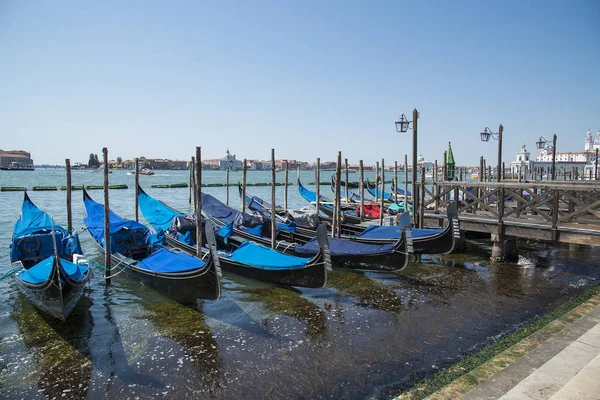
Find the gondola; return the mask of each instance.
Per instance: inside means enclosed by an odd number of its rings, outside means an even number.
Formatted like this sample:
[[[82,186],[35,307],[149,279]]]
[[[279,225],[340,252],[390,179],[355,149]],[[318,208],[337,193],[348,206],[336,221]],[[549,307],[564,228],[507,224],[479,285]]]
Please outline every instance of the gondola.
[[[353,224],[360,224],[360,218],[357,214],[357,204],[347,204],[341,206],[341,219],[342,223]],[[333,200],[326,197],[320,194],[319,197],[320,201],[319,206],[319,211],[331,218],[334,213]],[[301,196],[313,205],[316,201],[316,193],[304,187],[298,178],[298,189]],[[365,219],[373,219],[373,217],[365,216]]]
[[[155,287],[164,292],[168,293],[171,298],[180,302],[194,302],[198,299],[217,300],[221,295],[220,279],[221,273],[214,241],[210,245],[210,256],[203,261],[182,252],[169,250],[160,245],[159,235],[152,235],[148,228],[136,221],[124,219],[111,211],[110,218],[111,261],[125,270],[141,282]],[[86,216],[84,222],[88,231],[98,246],[104,251],[104,206],[92,200],[88,193],[84,189],[83,197]]]
[[[10,247],[10,259],[13,268],[17,270],[13,276],[20,291],[37,307],[56,318],[65,321],[82,295],[85,285],[89,281],[91,274],[87,266],[70,261],[82,254],[78,235],[70,233],[59,225],[55,225],[51,217],[36,206],[25,192],[21,215],[15,226]]]
[[[348,181],[348,185],[347,185],[349,189],[359,189],[360,185],[360,182],[356,182]],[[340,186],[344,188],[346,187],[346,183],[345,180],[340,180]],[[335,175],[332,175],[333,186],[334,184],[335,186]]]
[[[331,263],[325,229],[324,226],[318,234],[320,251],[309,259],[282,254],[266,246],[247,241],[229,243],[234,245],[230,247],[229,251],[219,251],[218,255],[221,267],[225,270],[240,275],[266,282],[283,285],[316,288],[325,287],[327,280],[327,272],[331,270]],[[155,229],[164,231],[166,240],[169,245],[183,250],[191,254],[196,254],[197,249],[196,230],[196,218],[189,218],[160,201],[153,198],[139,188],[138,193],[139,206],[145,218]],[[213,230],[204,226],[203,232],[207,235],[214,235]]]
[[[369,193],[370,194],[378,199],[382,199],[382,192],[379,188],[375,186],[367,179],[366,182],[366,188]],[[390,203],[394,203],[396,198],[394,193],[391,193],[383,192],[383,195],[384,201]],[[403,194],[401,198],[404,198]],[[400,197],[400,194],[397,196]]]
[[[413,250],[415,254],[441,254],[453,252],[456,242],[460,237],[460,225],[455,202],[451,202],[447,209],[447,216],[448,222],[445,228],[414,228],[411,230],[412,236]],[[342,224],[342,237],[351,240],[364,243],[375,244],[395,243],[399,238],[402,230],[399,226],[367,226],[348,224]],[[258,212],[265,212],[260,202],[253,196],[246,194],[246,203],[249,208]],[[296,230],[297,233],[307,236],[314,234],[314,230],[310,227],[297,225]]]
[[[391,271],[403,269],[407,264],[408,259],[407,252],[411,249],[410,236],[406,236],[403,232],[400,238],[393,243],[377,244],[360,243],[342,238],[329,238],[329,248],[333,266],[353,268]],[[271,242],[270,233],[271,219],[265,219],[265,215],[251,215],[231,208],[210,195],[202,193],[203,212],[207,214],[216,224],[224,228],[223,231],[228,231],[234,240],[240,241],[249,240],[269,246]],[[296,227],[291,228],[289,224],[277,223],[278,229],[276,240],[276,249],[284,253],[306,257],[316,254],[318,250],[318,240],[315,236],[313,231],[296,231]],[[410,221],[407,215],[402,218],[403,227],[408,226]]]

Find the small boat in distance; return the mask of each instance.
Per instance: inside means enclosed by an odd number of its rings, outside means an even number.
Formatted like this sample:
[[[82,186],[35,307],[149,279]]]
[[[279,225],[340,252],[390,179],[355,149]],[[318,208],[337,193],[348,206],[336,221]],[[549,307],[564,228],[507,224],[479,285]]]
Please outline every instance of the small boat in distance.
[[[4,167],[0,167],[0,170],[15,171],[33,171],[36,169],[32,166],[34,165],[29,165],[23,164],[19,162],[14,161],[9,164],[9,166]]]
[[[138,173],[141,175],[154,175],[155,173],[153,171],[146,168],[143,168],[138,171]],[[129,175],[135,175],[135,171],[132,170],[127,173]]]

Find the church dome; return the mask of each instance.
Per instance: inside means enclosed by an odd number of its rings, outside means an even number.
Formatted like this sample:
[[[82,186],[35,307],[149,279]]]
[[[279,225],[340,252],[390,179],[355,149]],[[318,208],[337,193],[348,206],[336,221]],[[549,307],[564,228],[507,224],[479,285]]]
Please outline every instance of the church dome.
[[[423,163],[424,162],[424,158],[421,154],[417,159],[418,164],[419,163]]]
[[[600,146],[600,128],[596,135],[594,141],[594,146]]]

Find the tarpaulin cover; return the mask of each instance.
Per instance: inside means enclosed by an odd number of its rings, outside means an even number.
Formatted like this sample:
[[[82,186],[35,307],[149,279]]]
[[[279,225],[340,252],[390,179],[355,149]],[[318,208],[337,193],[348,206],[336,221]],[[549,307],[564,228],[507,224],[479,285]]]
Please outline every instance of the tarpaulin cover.
[[[161,273],[184,272],[202,268],[205,264],[203,261],[183,253],[178,253],[170,251],[164,248],[161,248],[146,258],[137,265],[138,268]]]
[[[231,223],[223,226],[217,233],[220,237],[227,238],[232,236],[233,232],[233,227]]]
[[[139,207],[147,221],[157,230],[162,229],[164,232],[170,228],[173,218],[179,216],[183,216],[185,215],[171,208],[159,200],[155,199],[143,192],[141,192],[138,196]]]
[[[89,198],[84,198],[84,204],[87,216],[84,220],[84,222],[90,233],[98,243],[103,243],[104,233],[104,206]],[[140,223],[133,220],[126,220],[111,211],[109,216],[110,222],[110,234],[112,239],[113,234],[124,229],[139,232],[134,232],[136,243],[142,235],[146,241],[149,239],[150,233],[149,229]],[[111,251],[116,252],[111,249]]]
[[[193,236],[191,232],[187,231],[185,234],[179,233],[177,237],[178,241],[191,246],[195,245],[195,241]]]
[[[380,215],[380,206],[375,203],[366,203],[368,204],[364,204],[364,215],[375,218],[378,218]],[[357,210],[357,215],[360,215],[360,205],[358,205]]]
[[[375,239],[393,239],[398,240],[401,234],[401,230],[399,226],[378,226],[372,225],[367,228],[358,236],[362,238]],[[421,238],[438,234],[444,231],[443,229],[414,228],[412,228],[412,238]]]
[[[298,188],[299,192],[301,196],[311,203],[316,202],[316,193],[307,189],[299,183]],[[332,203],[333,201],[321,195],[320,196],[320,201],[329,202],[327,203]],[[333,205],[331,204],[322,204],[322,207],[333,210]]]
[[[10,256],[11,262],[20,260],[24,257],[44,259],[54,254],[54,244],[52,238],[52,219],[48,214],[41,210],[30,200],[28,196],[25,196],[22,206],[21,216],[15,225],[10,250]],[[71,257],[72,253],[82,254],[80,243],[77,234],[72,235],[59,225],[54,224],[54,230],[57,250],[57,254],[61,257]],[[22,254],[24,250],[26,254]]]
[[[54,256],[50,256],[27,270],[17,273],[17,278],[31,284],[40,284],[46,282],[50,277],[54,263]],[[86,276],[88,272],[88,268],[82,265],[78,265],[66,260],[60,259],[62,274],[76,280],[83,280]]]
[[[48,231],[52,231],[52,219],[48,214],[41,210],[26,196],[22,204],[22,209],[20,218],[16,222],[13,233],[13,237],[23,236],[44,230]],[[65,229],[55,223],[54,228],[55,231],[60,231],[67,232]]]
[[[394,252],[395,245],[394,243],[386,244],[371,244],[361,243],[345,239],[335,238],[329,238],[329,247],[331,256],[344,256],[367,255],[389,254]],[[319,245],[316,237],[305,244],[300,246],[296,246],[295,250],[298,255],[314,256],[319,250]]]
[[[276,251],[270,248],[250,242],[246,241],[228,257],[232,260],[240,263],[249,264],[257,268],[267,270],[279,270],[300,269],[306,267],[307,259],[283,254]]]
[[[201,193],[202,205],[202,209],[205,213],[226,224],[232,223],[237,215],[240,211],[234,209],[221,202],[214,197],[210,195],[205,193]]]

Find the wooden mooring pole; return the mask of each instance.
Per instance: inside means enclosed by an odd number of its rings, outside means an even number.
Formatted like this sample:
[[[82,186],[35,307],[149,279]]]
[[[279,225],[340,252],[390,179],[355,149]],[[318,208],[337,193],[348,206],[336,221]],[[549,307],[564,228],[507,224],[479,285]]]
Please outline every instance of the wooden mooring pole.
[[[346,158],[344,159],[345,169],[345,194],[346,202],[349,202],[349,192],[348,183],[349,179],[348,174],[349,174],[348,167],[348,159]]]
[[[379,171],[379,163],[377,160],[376,164],[376,168],[375,187],[375,203],[378,203],[379,201],[379,182],[380,178]]]
[[[245,212],[246,206],[245,207],[246,199],[246,190],[247,170],[247,161],[245,158],[244,161],[242,172],[242,208],[241,206],[242,212]]]
[[[135,216],[135,221],[138,222],[139,220],[139,206],[138,202],[139,188],[139,169],[138,158],[134,158],[135,166],[135,180],[134,178],[135,186],[135,191],[134,189],[135,197],[135,202],[134,200],[135,208],[134,212]]]
[[[364,169],[363,160],[359,160],[359,183],[360,205],[360,221],[363,222],[364,220]]]
[[[109,195],[109,179],[108,156],[108,151],[106,147],[101,151],[103,152],[104,172],[104,237],[105,243],[104,247],[105,253],[105,280],[107,285],[110,285],[111,281],[111,251],[110,228],[110,218]]]
[[[276,177],[275,154],[275,150],[271,148],[271,210],[271,246],[274,250],[276,246],[276,214],[275,205],[276,197],[275,199]]]
[[[335,216],[336,221],[337,237],[341,237],[341,197],[340,188],[341,172],[341,168],[342,152],[338,151],[337,161],[336,176],[336,187],[335,202],[337,206]]]
[[[394,161],[394,202],[397,203],[398,203],[398,190],[397,192],[398,184],[398,162],[396,161]]]
[[[320,214],[320,183],[319,185],[320,179],[320,158],[317,158],[315,175],[316,173],[315,180],[316,180],[315,185],[315,192],[316,196],[315,205],[316,209],[317,217],[318,218]]]
[[[284,190],[284,209],[287,210],[288,208],[288,184],[289,186],[288,177],[289,172],[288,167],[288,162],[286,159],[285,164],[285,180],[284,185],[285,183]]]
[[[407,156],[405,153],[404,158],[404,194],[405,198],[404,211],[411,213],[410,207],[409,206],[412,202],[408,202],[408,167]]]
[[[229,162],[228,165],[226,169],[226,204],[229,205],[229,197],[230,189],[229,191],[230,185],[230,171]]]
[[[384,160],[382,157],[381,166],[381,179],[382,183],[381,190],[380,214],[379,219],[379,225],[382,226],[383,224],[384,205],[385,195],[384,196],[385,190],[385,175]]]
[[[67,189],[66,195],[67,217],[67,228],[68,232],[73,232],[72,221],[72,191],[71,174],[71,170],[70,159],[65,159],[66,169],[66,181]]]
[[[202,254],[202,209],[202,199],[201,195],[202,177],[201,147],[196,147],[195,168],[195,197],[196,205],[195,209],[196,223],[196,257],[201,258]]]

